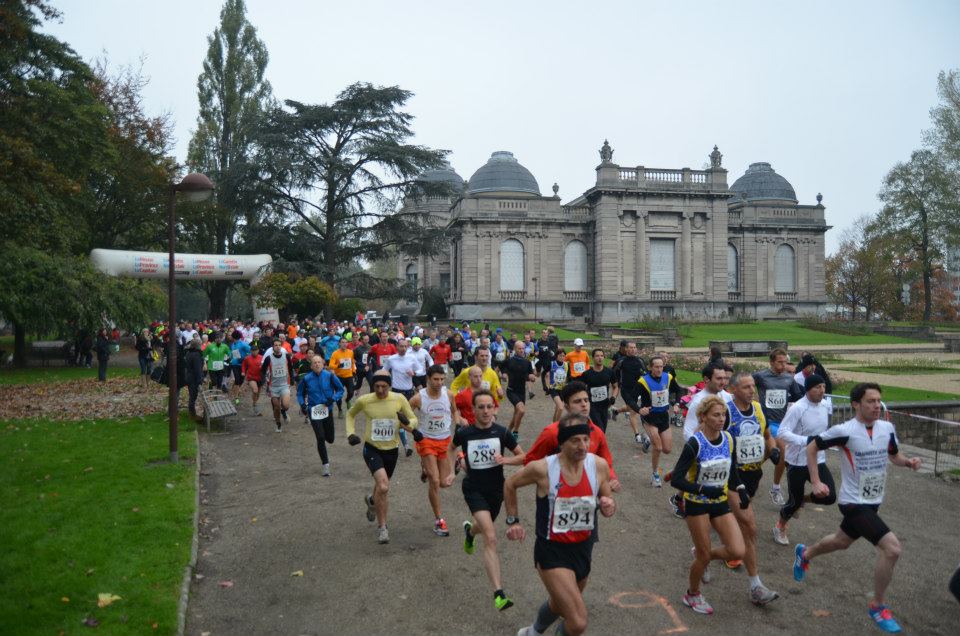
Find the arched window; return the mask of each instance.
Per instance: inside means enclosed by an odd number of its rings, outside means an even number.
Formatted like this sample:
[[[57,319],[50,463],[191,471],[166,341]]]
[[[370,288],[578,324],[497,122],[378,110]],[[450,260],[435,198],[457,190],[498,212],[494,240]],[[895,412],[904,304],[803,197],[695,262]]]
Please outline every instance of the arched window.
[[[588,291],[588,270],[587,249],[585,244],[577,239],[568,243],[564,251],[564,291]]]
[[[418,277],[417,265],[415,263],[411,263],[406,266],[405,273],[405,277],[407,282],[415,285],[417,283]]]
[[[728,292],[739,292],[739,270],[738,253],[736,247],[728,243],[727,281]]]
[[[795,256],[793,248],[786,244],[782,244],[777,247],[775,254],[775,278],[774,291],[777,293],[793,293],[796,291],[795,274]]]
[[[501,244],[500,253],[500,291],[524,291],[524,249],[522,243],[515,239],[508,239]]]

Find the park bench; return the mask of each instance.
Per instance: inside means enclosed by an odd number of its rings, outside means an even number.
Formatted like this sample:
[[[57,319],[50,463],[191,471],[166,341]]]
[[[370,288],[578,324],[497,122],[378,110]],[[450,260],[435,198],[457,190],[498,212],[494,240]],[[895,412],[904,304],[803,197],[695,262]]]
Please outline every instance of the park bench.
[[[743,340],[739,341],[709,341],[710,348],[717,347],[722,354],[729,354],[733,356],[743,355],[752,356],[760,356],[768,354],[773,349],[778,348],[787,349],[788,342],[784,341],[750,341]]]
[[[39,358],[41,362],[41,366],[48,366],[50,360],[58,360],[67,363],[72,359],[72,346],[64,340],[56,340],[54,341],[36,341],[31,344],[31,356]]]
[[[238,415],[235,405],[229,397],[218,390],[215,389],[211,390],[203,390],[200,395],[201,407],[203,411],[203,415],[208,433],[211,427],[211,420],[219,418],[222,419],[224,431],[226,428],[227,418],[234,417]]]

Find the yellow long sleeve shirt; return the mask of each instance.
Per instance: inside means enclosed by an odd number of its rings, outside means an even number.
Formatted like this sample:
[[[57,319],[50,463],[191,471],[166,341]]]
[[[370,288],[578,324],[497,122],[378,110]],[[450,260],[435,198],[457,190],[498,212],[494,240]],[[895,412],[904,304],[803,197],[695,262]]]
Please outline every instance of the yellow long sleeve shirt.
[[[499,402],[499,393],[501,389],[501,383],[498,373],[488,366],[482,374],[482,386],[493,394],[495,401]],[[455,394],[470,386],[468,374],[471,366],[463,369],[459,375],[453,380],[450,386],[450,390]]]
[[[399,447],[399,435],[400,425],[397,415],[398,411],[403,413],[408,419],[410,428],[417,428],[418,421],[406,398],[400,394],[391,392],[385,399],[378,398],[375,393],[365,394],[356,399],[347,412],[346,421],[346,432],[348,436],[354,434],[356,425],[355,419],[357,415],[362,413],[365,418],[365,426],[362,438],[365,442],[381,450],[390,450]]]

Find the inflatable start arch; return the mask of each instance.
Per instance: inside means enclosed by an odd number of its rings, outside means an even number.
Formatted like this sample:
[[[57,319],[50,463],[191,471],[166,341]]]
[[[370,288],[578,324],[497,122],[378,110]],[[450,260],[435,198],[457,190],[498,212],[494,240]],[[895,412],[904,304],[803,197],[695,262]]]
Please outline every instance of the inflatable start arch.
[[[273,261],[270,255],[216,255],[175,253],[175,280],[245,280],[255,284],[268,270]],[[109,275],[118,276],[122,275],[140,278],[167,279],[169,274],[169,255],[165,253],[99,249],[91,250],[90,258],[96,268]],[[271,321],[275,324],[280,323],[277,309],[260,307],[254,303],[253,312],[255,321]]]

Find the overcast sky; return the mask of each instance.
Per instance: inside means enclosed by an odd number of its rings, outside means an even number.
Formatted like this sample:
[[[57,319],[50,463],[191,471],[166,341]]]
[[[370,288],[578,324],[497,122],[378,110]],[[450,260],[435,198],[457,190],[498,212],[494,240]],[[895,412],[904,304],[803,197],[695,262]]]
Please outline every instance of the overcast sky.
[[[960,67],[960,1],[691,2],[441,2],[248,0],[248,16],[271,54],[267,74],[277,98],[325,103],[353,81],[399,86],[416,93],[410,103],[417,143],[450,150],[453,167],[466,179],[496,150],[509,150],[533,173],[545,195],[556,181],[566,202],[593,185],[600,144],[609,138],[619,165],[702,169],[714,144],[719,145],[730,184],[754,161],[767,161],[793,184],[801,203],[813,204],[819,191],[827,208],[828,253],[857,216],[878,210],[877,194],[886,171],[920,145],[936,95],[937,71]],[[61,23],[46,27],[88,60],[106,54],[113,66],[144,61],[146,110],[151,113],[170,112],[175,123],[176,157],[183,162],[197,113],[196,83],[210,34],[218,24],[221,2],[212,0],[52,0],[64,15]]]

